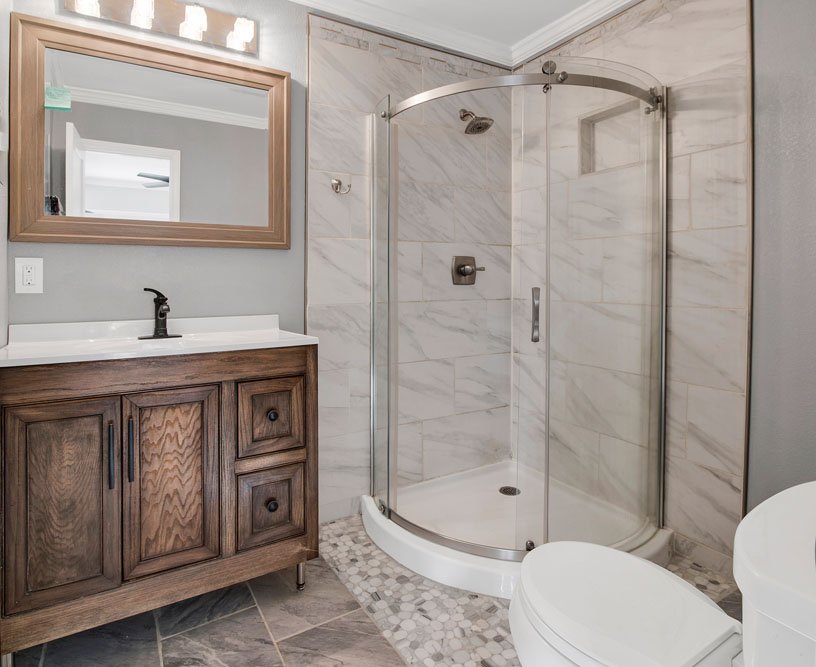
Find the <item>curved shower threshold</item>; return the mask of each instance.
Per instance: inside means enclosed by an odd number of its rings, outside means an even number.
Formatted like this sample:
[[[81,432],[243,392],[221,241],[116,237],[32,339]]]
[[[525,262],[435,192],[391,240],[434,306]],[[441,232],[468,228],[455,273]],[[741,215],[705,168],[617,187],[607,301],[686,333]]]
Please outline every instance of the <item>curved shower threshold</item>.
[[[362,496],[362,517],[367,534],[377,546],[401,564],[419,574],[437,582],[474,593],[507,599],[511,598],[519,579],[521,563],[473,555],[429,541],[410,532],[384,516],[371,496]],[[670,559],[673,530],[661,529],[654,534],[652,538],[631,553],[665,566]]]

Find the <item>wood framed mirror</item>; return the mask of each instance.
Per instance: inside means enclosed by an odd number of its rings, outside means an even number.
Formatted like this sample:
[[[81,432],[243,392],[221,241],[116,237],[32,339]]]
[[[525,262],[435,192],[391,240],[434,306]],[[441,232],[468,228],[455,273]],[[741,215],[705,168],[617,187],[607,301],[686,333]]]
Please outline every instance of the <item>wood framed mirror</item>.
[[[290,73],[45,20],[14,13],[11,17],[10,147],[10,210],[9,237],[12,241],[269,248],[290,247]]]

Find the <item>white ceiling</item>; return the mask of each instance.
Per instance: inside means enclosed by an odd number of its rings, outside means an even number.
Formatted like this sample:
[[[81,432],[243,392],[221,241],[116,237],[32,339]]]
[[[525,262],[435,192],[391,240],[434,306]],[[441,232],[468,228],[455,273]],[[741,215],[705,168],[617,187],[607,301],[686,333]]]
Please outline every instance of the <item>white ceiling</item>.
[[[517,65],[634,4],[640,0],[293,0],[298,3],[331,15],[349,20],[508,67]]]

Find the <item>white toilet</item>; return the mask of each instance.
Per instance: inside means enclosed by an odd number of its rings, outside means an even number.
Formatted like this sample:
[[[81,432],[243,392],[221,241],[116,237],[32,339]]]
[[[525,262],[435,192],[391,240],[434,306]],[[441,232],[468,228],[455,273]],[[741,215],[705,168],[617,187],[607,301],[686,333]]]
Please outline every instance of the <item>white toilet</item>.
[[[670,572],[650,562],[610,548],[586,543],[558,542],[542,545],[529,554],[522,564],[521,579],[510,606],[510,626],[522,667],[743,667],[816,667],[816,482],[784,491],[756,508],[741,523],[735,543],[735,574],[744,596],[745,640],[742,625],[728,616],[700,591]]]

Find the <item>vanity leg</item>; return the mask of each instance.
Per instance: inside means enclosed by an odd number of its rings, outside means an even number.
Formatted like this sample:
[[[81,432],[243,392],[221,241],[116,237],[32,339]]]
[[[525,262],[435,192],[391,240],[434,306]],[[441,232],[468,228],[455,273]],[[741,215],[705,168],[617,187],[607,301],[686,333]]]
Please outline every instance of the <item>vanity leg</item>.
[[[8,653],[0,656],[0,667],[14,667],[14,653]]]
[[[305,561],[297,564],[296,578],[297,590],[302,592],[305,588]],[[4,664],[2,667],[6,667]]]

